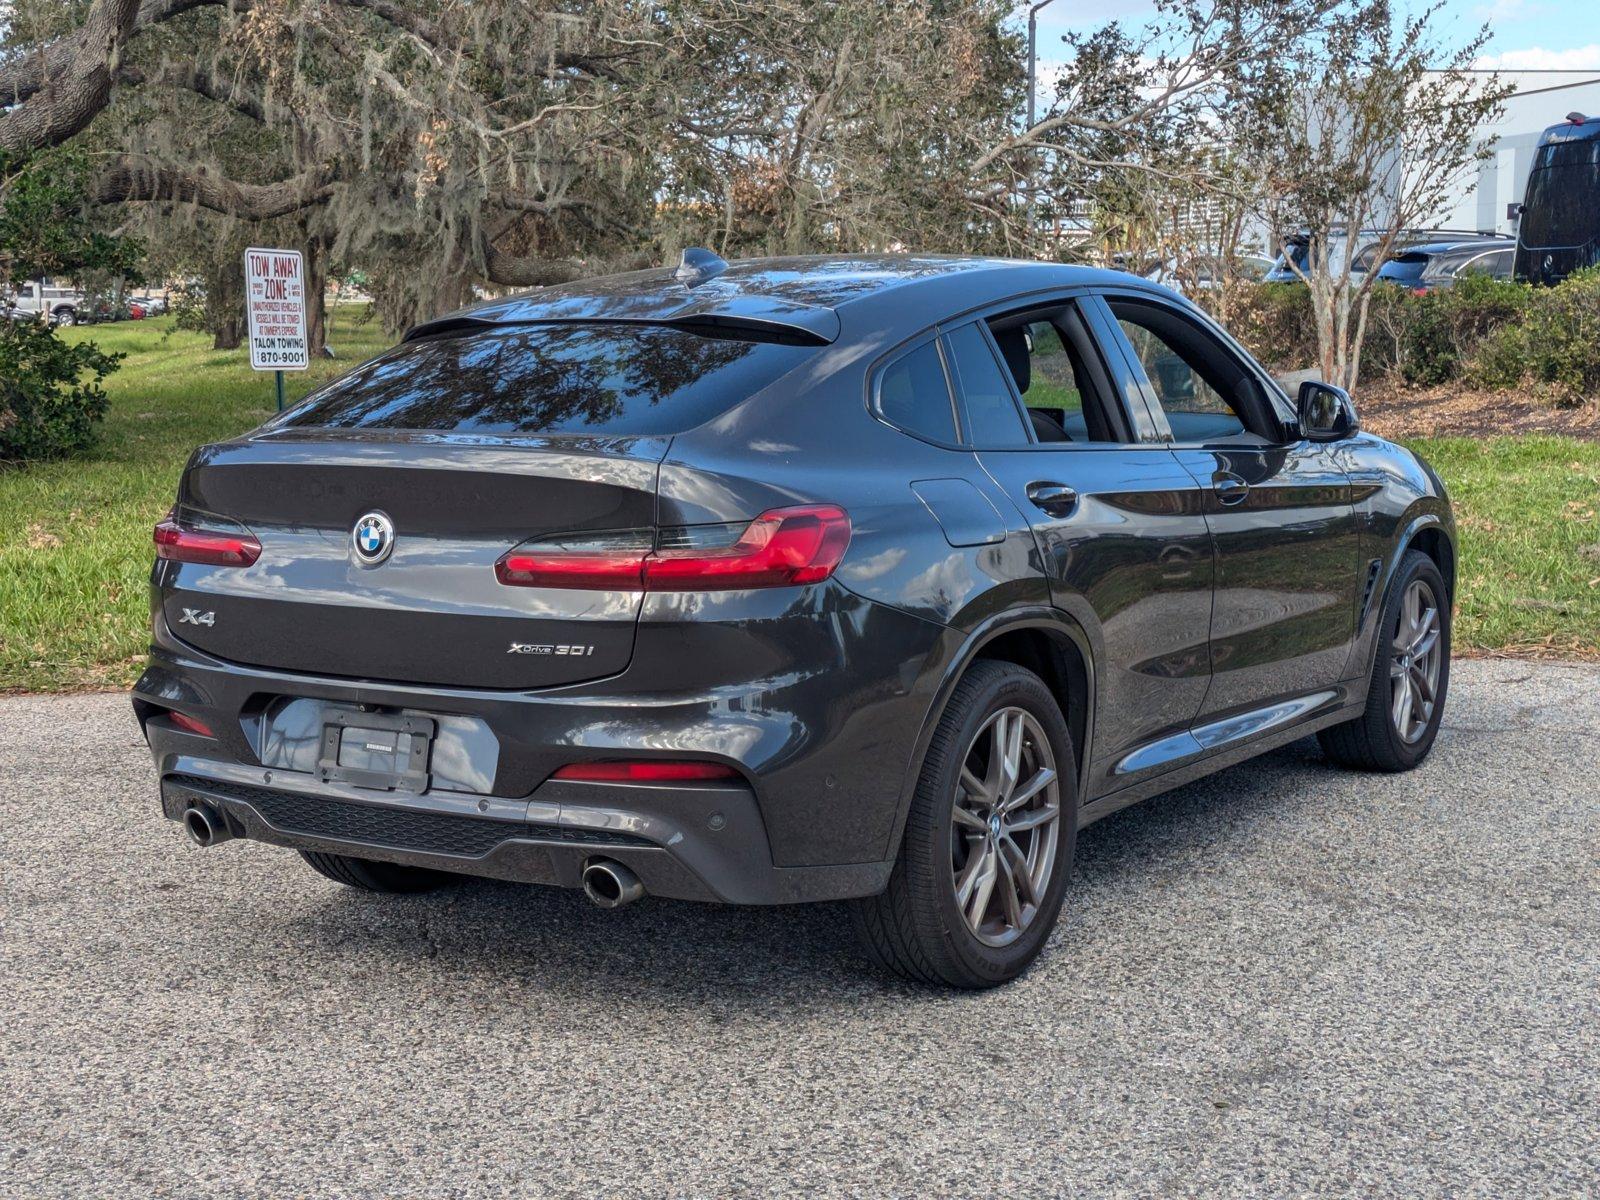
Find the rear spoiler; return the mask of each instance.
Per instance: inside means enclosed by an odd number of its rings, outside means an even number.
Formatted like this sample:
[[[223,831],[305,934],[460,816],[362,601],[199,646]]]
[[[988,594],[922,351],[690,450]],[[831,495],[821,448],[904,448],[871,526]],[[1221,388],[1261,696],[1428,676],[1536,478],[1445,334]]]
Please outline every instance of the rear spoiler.
[[[707,314],[672,319],[616,316],[580,318],[500,318],[471,315],[453,315],[422,323],[409,329],[401,340],[406,343],[480,332],[492,329],[541,325],[618,324],[675,328],[708,336],[787,344],[820,346],[830,344],[837,336],[837,328],[830,337],[798,323],[720,314]]]
[[[657,293],[566,295],[532,294],[479,305],[413,326],[402,339],[406,342],[498,326],[558,323],[617,323],[680,327],[713,335],[818,345],[834,343],[841,331],[839,317],[833,309],[720,287],[720,278],[693,287],[668,287]]]

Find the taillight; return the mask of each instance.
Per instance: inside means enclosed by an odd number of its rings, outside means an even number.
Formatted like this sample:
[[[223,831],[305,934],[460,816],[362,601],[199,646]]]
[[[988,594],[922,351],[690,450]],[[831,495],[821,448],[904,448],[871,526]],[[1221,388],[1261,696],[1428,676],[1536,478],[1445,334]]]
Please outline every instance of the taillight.
[[[179,562],[218,566],[247,567],[257,561],[261,550],[259,540],[241,525],[223,519],[203,517],[174,510],[155,526],[153,536],[158,557]]]
[[[812,505],[769,510],[746,524],[663,529],[657,539],[643,533],[608,534],[593,538],[523,543],[496,562],[497,579],[506,585],[610,590],[697,591],[793,586],[820,582],[831,576],[847,550],[852,530],[847,514],[835,505]]]
[[[205,724],[197,719],[177,711],[171,711],[167,714],[173,725],[187,732],[210,738],[215,736],[210,728]]]
[[[515,547],[496,562],[495,571],[500,583],[512,586],[636,591],[642,589],[644,563],[654,547],[653,539],[648,531],[627,531],[535,541]]]
[[[558,780],[597,782],[679,782],[723,780],[738,778],[738,771],[721,763],[693,760],[638,760],[634,761],[606,761],[570,764],[557,770],[551,777]]]

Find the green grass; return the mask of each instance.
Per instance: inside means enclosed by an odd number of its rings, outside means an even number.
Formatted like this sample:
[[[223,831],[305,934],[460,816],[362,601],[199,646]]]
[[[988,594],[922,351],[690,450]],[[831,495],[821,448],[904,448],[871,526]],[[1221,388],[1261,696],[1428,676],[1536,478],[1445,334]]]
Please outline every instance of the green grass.
[[[272,378],[249,372],[244,351],[214,352],[205,336],[171,332],[169,319],[69,331],[130,356],[108,383],[113,405],[94,453],[83,459],[0,471],[0,691],[58,690],[126,686],[136,675],[147,641],[147,577],[151,558],[150,529],[172,502],[179,473],[193,447],[251,429],[273,411]],[[1445,439],[1414,442],[1450,485],[1462,530],[1457,648],[1600,655],[1600,444],[1546,436],[1487,440]],[[355,326],[356,311],[346,308],[335,316],[332,341],[341,358],[289,377],[290,400],[381,349],[385,341],[377,325]]]
[[[1458,649],[1600,657],[1600,444],[1561,437],[1525,436],[1481,440],[1465,438],[1420,439],[1407,443],[1424,455],[1447,483],[1458,519],[1460,551],[1455,642]]]
[[[112,404],[94,451],[87,458],[0,470],[0,692],[125,686],[135,677],[148,640],[147,580],[152,556],[150,529],[171,504],[182,467],[195,446],[246,432],[270,415],[274,407],[273,377],[249,371],[247,350],[214,352],[209,336],[171,331],[171,318],[68,330],[64,335],[129,355],[106,385]],[[346,305],[335,313],[329,339],[340,358],[314,364],[310,371],[286,374],[286,394],[290,401],[382,349],[386,342],[378,324],[355,325],[359,311]]]

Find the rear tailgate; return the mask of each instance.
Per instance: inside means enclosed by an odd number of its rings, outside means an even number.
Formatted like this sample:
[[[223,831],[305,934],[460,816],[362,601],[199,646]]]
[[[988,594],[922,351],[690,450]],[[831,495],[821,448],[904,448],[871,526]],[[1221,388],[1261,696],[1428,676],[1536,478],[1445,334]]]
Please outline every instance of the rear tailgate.
[[[287,430],[198,451],[180,489],[180,513],[213,514],[244,525],[260,544],[259,559],[245,568],[159,560],[155,578],[167,623],[178,637],[207,653],[242,664],[299,672],[417,684],[514,689],[552,687],[619,673],[630,663],[641,592],[502,586],[493,565],[510,547],[532,537],[646,529],[654,525],[658,466],[670,439],[660,437],[591,436],[509,440],[434,433]],[[357,522],[372,512],[389,518],[393,547],[379,563],[364,563],[352,542]]]

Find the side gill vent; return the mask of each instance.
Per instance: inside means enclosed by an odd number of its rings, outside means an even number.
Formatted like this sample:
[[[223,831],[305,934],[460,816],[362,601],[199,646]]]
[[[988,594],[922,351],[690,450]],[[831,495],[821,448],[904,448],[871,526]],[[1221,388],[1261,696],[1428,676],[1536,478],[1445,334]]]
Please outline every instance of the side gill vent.
[[[1376,588],[1381,572],[1382,560],[1375,558],[1370,561],[1358,620],[1358,626],[1363,625],[1370,611]]]

